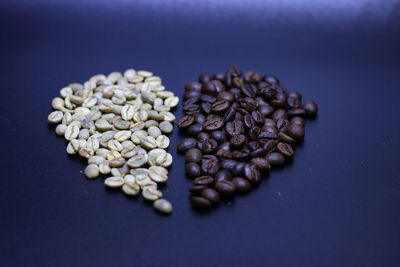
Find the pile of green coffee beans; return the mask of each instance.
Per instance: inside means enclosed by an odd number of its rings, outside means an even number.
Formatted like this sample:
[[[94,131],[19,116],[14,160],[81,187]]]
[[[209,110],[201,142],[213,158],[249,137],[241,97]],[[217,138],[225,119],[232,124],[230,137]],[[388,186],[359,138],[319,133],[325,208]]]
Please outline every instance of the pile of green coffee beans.
[[[111,189],[121,189],[126,195],[135,196],[141,192],[144,199],[152,202],[155,209],[160,212],[168,214],[172,212],[172,206],[170,202],[162,198],[162,192],[157,188],[158,184],[166,183],[168,179],[168,168],[173,162],[171,154],[166,151],[170,142],[167,136],[173,129],[172,123],[176,117],[169,111],[178,105],[179,99],[172,92],[165,90],[160,77],[154,76],[152,72],[129,69],[123,73],[113,72],[107,76],[102,74],[95,75],[82,84],[78,83],[73,83],[60,90],[60,97],[52,99],[52,108],[55,110],[48,115],[48,122],[56,126],[55,131],[58,136],[63,136],[68,143],[66,150],[68,154],[73,155],[77,154],[88,161],[88,165],[84,171],[85,176],[89,179],[94,179],[101,175],[105,176],[104,184]]]

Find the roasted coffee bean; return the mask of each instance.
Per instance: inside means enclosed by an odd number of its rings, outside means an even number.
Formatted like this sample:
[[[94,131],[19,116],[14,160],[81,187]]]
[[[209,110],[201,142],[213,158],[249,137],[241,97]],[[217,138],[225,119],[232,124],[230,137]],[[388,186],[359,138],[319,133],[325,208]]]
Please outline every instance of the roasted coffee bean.
[[[240,148],[246,145],[247,141],[247,137],[241,134],[237,134],[239,135],[235,135],[230,139],[230,143],[231,147],[236,148]]]
[[[275,122],[279,120],[280,119],[287,119],[287,112],[283,109],[280,109],[276,110],[271,116],[271,120],[272,118]]]
[[[225,142],[223,143],[218,147],[221,149],[226,150],[230,150],[231,149],[230,144],[229,142]]]
[[[178,128],[182,129],[186,129],[194,123],[194,117],[192,116],[185,116],[183,117],[179,120],[177,124]]]
[[[292,146],[286,143],[278,143],[277,147],[277,151],[283,155],[284,157],[289,159],[293,157],[294,153]]]
[[[213,139],[208,139],[202,142],[199,142],[199,147],[203,153],[207,154],[211,154],[216,152],[218,148],[218,143]]]
[[[199,75],[199,82],[204,83],[211,81],[212,78],[210,74],[207,73],[203,73]]]
[[[209,175],[213,175],[218,172],[219,168],[219,163],[218,159],[214,156],[208,155],[204,155],[201,161],[201,167],[203,174]]]
[[[244,133],[244,128],[243,123],[242,121],[238,121],[234,120],[236,121],[231,121],[227,123],[226,122],[225,129],[226,131],[229,136],[232,136]]]
[[[217,182],[215,185],[215,189],[224,197],[233,197],[235,192],[235,186],[232,181],[226,180],[222,180],[224,181]]]
[[[186,91],[183,95],[183,99],[186,100],[193,98],[197,98],[198,101],[199,96],[200,98],[201,92],[199,91]]]
[[[266,153],[268,153],[274,151],[275,148],[278,143],[278,140],[268,140],[260,142],[261,146],[265,149]]]
[[[303,103],[302,107],[305,111],[307,115],[312,117],[317,115],[318,109],[318,105],[313,101],[307,101]]]
[[[242,86],[241,89],[242,94],[247,97],[254,98],[256,96],[257,90],[256,86],[253,84],[246,84]]]
[[[250,151],[247,149],[240,149],[242,150],[237,150],[232,152],[232,158],[237,160],[240,161],[246,160],[250,155]]]
[[[251,115],[255,123],[259,125],[263,125],[265,121],[265,118],[263,114],[262,115],[260,111],[253,111],[252,110]]]
[[[195,178],[193,181],[194,184],[197,185],[209,185],[213,183],[214,183],[214,178],[211,176],[202,176]]]
[[[204,102],[201,104],[201,108],[200,108],[202,113],[205,114],[210,114],[211,110],[211,104],[206,102]]]
[[[232,80],[232,86],[236,87],[237,88],[241,88],[244,84],[243,80],[239,77],[234,77]]]
[[[292,97],[288,96],[287,101],[287,105],[291,108],[299,108],[301,104],[301,99],[300,99],[296,97]]]
[[[265,118],[264,126],[267,127],[276,127],[276,122],[274,120],[267,118],[266,120]]]
[[[250,140],[257,140],[259,135],[261,131],[260,127],[256,126],[252,127],[249,131],[248,135],[249,135]]]
[[[222,144],[222,143],[226,142],[227,139],[225,133],[224,133],[221,131],[214,131],[210,133],[209,137],[217,141],[218,144]]]
[[[236,88],[232,87],[229,91],[229,93],[231,93],[235,99],[239,99],[240,98],[242,94],[240,89],[238,88]]]
[[[302,96],[299,92],[293,91],[288,92],[286,93],[287,97],[288,98],[292,98],[297,99],[301,104]]]
[[[259,148],[258,148],[250,152],[250,156],[253,158],[257,157],[261,157],[265,156],[266,152],[267,151],[263,148],[261,147]]]
[[[227,111],[230,106],[229,102],[226,100],[221,100],[212,104],[211,108],[211,112],[215,114],[222,114],[226,111]]]
[[[204,185],[196,185],[191,187],[190,186],[189,190],[192,195],[200,195],[202,191],[206,188],[208,187]]]
[[[248,114],[244,116],[243,123],[246,128],[249,129],[255,126],[255,122],[252,116]]]
[[[227,160],[222,160],[220,163],[220,165],[221,169],[232,170],[233,170],[233,169],[238,162],[236,160],[226,159]]]
[[[256,141],[252,141],[248,143],[247,146],[250,150],[255,150],[261,147],[259,143]]]
[[[257,72],[253,71],[250,71],[244,74],[244,81],[247,82],[256,83],[260,80],[260,76]]]
[[[192,125],[187,129],[187,133],[191,136],[195,137],[196,136],[201,132],[203,131],[203,125],[201,124],[197,124],[197,123]]]
[[[194,115],[195,121],[196,124],[200,124],[202,125],[205,121],[205,117],[204,115],[199,113],[200,114],[196,114]]]
[[[186,151],[185,158],[187,162],[191,162],[200,163],[202,160],[202,154],[201,150],[200,150],[196,148],[192,148]]]
[[[200,101],[201,100],[204,102],[211,103],[211,104],[216,102],[216,97],[215,97],[208,95],[203,95],[200,97]]]
[[[242,71],[238,66],[234,65],[232,65],[232,66],[228,68],[228,73],[226,73],[234,77],[240,77],[242,75]]]
[[[192,162],[190,162],[186,164],[185,169],[186,175],[192,178],[195,178],[201,176],[201,170],[200,166],[196,163]]]
[[[241,193],[246,193],[250,191],[251,187],[251,185],[249,181],[248,180],[241,177],[235,177],[234,179],[233,177],[232,183],[234,184],[236,191],[236,192]]]
[[[251,164],[246,164],[244,168],[244,174],[247,179],[252,183],[256,185],[260,183],[261,181],[261,176],[260,171],[257,165],[253,164],[249,163]]]
[[[188,91],[201,91],[202,84],[199,82],[193,81],[195,82],[190,82],[185,85],[185,89]]]
[[[290,144],[294,144],[295,142],[295,140],[291,137],[285,133],[280,132],[279,134],[278,132],[278,137],[280,141]]]
[[[227,170],[224,169],[219,171],[214,175],[215,182],[219,182],[225,180],[231,180],[231,173]]]
[[[260,157],[253,157],[250,163],[255,165],[259,168],[261,172],[266,173],[268,173],[271,168],[271,166],[269,162],[266,158]]]
[[[216,96],[217,101],[221,101],[224,100],[229,102],[227,103],[232,103],[234,99],[233,95],[231,93],[224,91],[219,93],[218,92],[217,98]]]
[[[203,210],[207,210],[207,209],[211,208],[212,204],[211,201],[210,201],[205,198],[196,196],[192,196],[191,198],[191,202],[194,208]]]
[[[288,128],[287,133],[288,135],[297,141],[300,141],[304,139],[305,131],[304,132],[304,127],[300,125],[296,124],[291,124]]]
[[[244,162],[237,162],[231,171],[232,175],[238,176],[244,174],[244,170],[246,163]]]
[[[186,138],[179,142],[177,148],[178,152],[182,153],[186,153],[189,149],[194,148],[197,146],[197,140],[192,138]]]
[[[276,123],[276,126],[279,132],[284,132],[282,133],[286,132],[290,125],[289,121],[286,119],[278,119]]]
[[[285,163],[285,159],[283,155],[277,152],[272,152],[274,153],[267,154],[266,158],[272,166],[274,166],[279,167],[284,165]]]
[[[259,134],[258,139],[260,141],[265,141],[263,142],[275,139],[279,138],[278,137],[277,133],[274,131],[264,131]]]
[[[209,132],[213,131],[218,130],[223,126],[224,122],[224,121],[221,117],[217,116],[206,120],[203,124],[204,130]]]
[[[200,91],[204,94],[212,95],[216,95],[217,93],[217,89],[214,83],[213,83],[209,81],[208,82],[204,82],[202,85],[202,91]]]
[[[300,117],[294,117],[292,118],[291,118],[290,122],[291,124],[295,124],[299,125],[304,126],[305,122],[304,124],[304,119]]]
[[[280,83],[278,78],[276,76],[272,75],[266,75],[264,76],[263,76],[262,80],[272,85],[275,85]]]
[[[279,109],[285,108],[286,106],[286,95],[283,93],[279,93],[278,91],[275,95],[275,98],[270,101],[270,104],[275,107]]]
[[[287,111],[288,117],[293,117],[297,116],[302,117],[306,115],[306,113],[304,109],[298,108],[293,108],[295,109],[290,109]]]
[[[225,91],[225,86],[221,81],[217,80],[212,80],[211,83],[213,83],[215,87],[216,91],[217,94],[223,91]]]
[[[218,72],[213,75],[213,79],[223,81],[225,76],[225,73],[223,72]]]
[[[260,105],[259,108],[259,112],[265,117],[267,117],[271,115],[275,110],[275,108],[270,105]]]
[[[185,106],[184,105],[183,112],[186,115],[192,115],[196,114],[200,112],[200,106],[196,104],[189,104]]]
[[[201,196],[204,198],[208,200],[214,204],[215,205],[219,203],[220,201],[220,194],[215,190],[211,188],[206,188],[202,190]]]
[[[250,97],[245,97],[240,103],[241,107],[242,107],[246,110],[250,112],[256,110],[258,107],[258,102],[254,99]]]
[[[197,136],[197,140],[200,142],[202,142],[209,139],[210,138],[208,133],[204,132],[200,132]],[[201,149],[200,146],[199,148]]]

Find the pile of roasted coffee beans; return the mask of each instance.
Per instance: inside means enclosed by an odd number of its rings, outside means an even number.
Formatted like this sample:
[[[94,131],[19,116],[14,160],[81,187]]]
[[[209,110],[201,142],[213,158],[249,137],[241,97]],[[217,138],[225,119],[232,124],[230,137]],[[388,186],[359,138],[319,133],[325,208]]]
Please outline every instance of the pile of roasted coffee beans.
[[[317,103],[310,101],[302,102],[302,95],[294,91],[288,91],[274,75],[261,76],[255,71],[246,72],[242,77],[242,70],[235,66],[231,66],[225,73],[220,72],[213,75],[207,74],[201,74],[198,81],[188,82],[185,87],[183,110],[184,116],[177,123],[179,128],[190,136],[179,143],[177,148],[179,152],[185,154],[186,163],[185,170],[187,176],[193,179],[194,186],[190,188],[192,206],[199,209],[209,209],[220,202],[221,198],[231,198],[237,193],[246,193],[262,181],[262,176],[268,174],[272,167],[280,167],[292,159],[294,152],[293,145],[303,140],[305,133],[303,118],[316,116],[318,109]]]

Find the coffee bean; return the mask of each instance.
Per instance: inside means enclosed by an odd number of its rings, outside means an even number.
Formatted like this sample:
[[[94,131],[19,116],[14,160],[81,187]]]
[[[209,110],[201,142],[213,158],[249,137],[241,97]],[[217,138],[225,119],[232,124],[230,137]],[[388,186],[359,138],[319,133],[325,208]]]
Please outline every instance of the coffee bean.
[[[244,168],[244,173],[246,178],[252,183],[258,185],[261,181],[261,175],[258,166],[254,164],[246,164]]]
[[[294,144],[295,142],[295,140],[288,135],[284,133],[280,132],[279,134],[278,132],[278,137],[280,141],[290,144]]]
[[[242,75],[242,71],[238,66],[234,65],[233,64],[230,68],[229,66],[227,73],[228,71],[228,74],[234,77],[240,77]]]
[[[194,208],[199,209],[206,210],[210,208],[211,208],[212,204],[208,199],[201,197],[196,196],[192,196],[191,198],[191,202]]]
[[[288,135],[297,141],[300,141],[304,139],[305,131],[304,132],[304,127],[300,125],[296,124],[291,124],[288,128],[287,133]]]
[[[213,131],[218,130],[223,126],[224,122],[224,121],[221,117],[217,116],[206,120],[203,124],[204,130],[209,132]]]
[[[251,112],[252,111],[256,110],[258,107],[258,102],[254,99],[250,97],[246,97],[241,101],[240,105],[246,110]]]
[[[304,119],[300,117],[293,117],[290,121],[291,124],[295,124],[299,125],[304,126]]]
[[[231,173],[227,170],[223,170],[225,169],[218,171],[214,176],[215,182],[219,182],[225,180],[231,180]]]
[[[214,183],[214,178],[211,176],[202,176],[195,178],[193,181],[194,184],[197,185],[209,185],[213,183]]]
[[[187,133],[190,135],[195,137],[196,136],[201,132],[203,131],[203,125],[201,124],[197,124],[197,123],[192,125],[187,129]]]
[[[211,104],[209,103],[203,102],[201,105],[201,112],[205,114],[210,114],[211,112]]]
[[[272,166],[274,166],[279,167],[284,165],[285,163],[285,159],[282,154],[278,153],[279,152],[275,152],[267,155],[266,158]]]
[[[291,117],[299,116],[302,117],[306,115],[306,113],[304,109],[299,108],[295,108],[293,109],[289,109],[287,112],[288,116]]]
[[[281,153],[284,157],[289,158],[289,159],[293,157],[294,153],[292,146],[286,143],[278,143],[277,148],[278,152]]]
[[[199,147],[203,153],[207,154],[211,154],[216,152],[218,147],[218,143],[213,139],[208,139],[204,141],[200,143],[199,142]]]
[[[244,133],[244,129],[243,122],[241,121],[231,121],[227,123],[226,122],[225,129],[226,131],[229,136],[232,136]]]
[[[305,111],[307,115],[312,117],[317,115],[318,109],[318,105],[313,101],[307,101],[303,103],[302,107]]]
[[[206,188],[208,187],[204,185],[196,185],[191,187],[190,186],[189,190],[192,195],[200,195],[202,191]]]
[[[186,175],[192,178],[195,178],[201,176],[201,170],[200,166],[196,163],[192,162],[190,162],[186,164],[185,169]]]
[[[228,103],[232,103],[234,99],[232,94],[228,92],[224,91],[219,93],[218,94],[216,98],[217,101],[221,101],[224,100],[228,102]]]
[[[177,124],[179,129],[185,129],[192,125],[194,122],[194,118],[195,117],[187,115],[189,116],[185,116],[180,119]]]
[[[207,175],[214,175],[219,169],[219,163],[217,158],[212,158],[211,155],[205,155],[201,161],[201,168],[203,173]]]
[[[233,197],[233,196],[235,192],[235,186],[232,181],[224,180],[223,181],[217,182],[215,185],[215,189],[224,197]]]
[[[178,143],[177,148],[178,152],[182,153],[186,153],[189,149],[194,148],[197,146],[197,140],[192,138],[186,138],[184,139]]]
[[[259,169],[260,171],[264,173],[268,173],[271,168],[271,166],[269,162],[266,158],[260,157],[254,157],[253,159],[252,157],[251,164],[252,164],[256,165]]]
[[[260,80],[260,76],[257,72],[251,71],[250,71],[244,74],[244,81],[247,82],[256,83]]]
[[[185,89],[188,91],[201,91],[202,84],[199,82],[193,81],[195,82],[190,82],[185,85]]]
[[[236,148],[240,148],[246,145],[247,141],[247,137],[241,134],[237,134],[239,135],[235,135],[230,139],[230,143],[231,147]]]
[[[154,201],[153,205],[155,209],[156,210],[161,213],[168,214],[170,214],[172,211],[173,210],[172,205],[170,202],[164,199],[159,199],[155,201]]]
[[[222,144],[222,143],[226,142],[227,139],[225,133],[221,131],[214,131],[210,133],[209,137],[215,140],[218,144]]]
[[[233,177],[232,183],[234,184],[236,191],[237,192],[242,193],[246,193],[250,191],[251,187],[251,185],[249,181],[248,180],[241,177],[235,177],[234,179]]]
[[[200,143],[206,141],[204,140],[208,140],[210,137],[208,133],[204,132],[200,132],[197,136],[198,143],[199,141]],[[199,148],[201,149],[200,146]]]
[[[226,111],[227,111],[230,105],[228,101],[226,100],[221,100],[212,104],[211,108],[211,112],[215,113],[216,114],[222,114]]]
[[[225,73],[223,72],[218,72],[213,75],[213,79],[214,79],[218,80],[223,81],[224,77],[225,77]]]
[[[202,153],[199,149],[195,148],[191,148],[186,152],[185,157],[185,158],[187,162],[191,162],[200,163],[202,160]]]
[[[208,200],[215,205],[219,203],[220,201],[220,197],[219,192],[211,188],[206,188],[202,190],[201,196],[202,197]]]

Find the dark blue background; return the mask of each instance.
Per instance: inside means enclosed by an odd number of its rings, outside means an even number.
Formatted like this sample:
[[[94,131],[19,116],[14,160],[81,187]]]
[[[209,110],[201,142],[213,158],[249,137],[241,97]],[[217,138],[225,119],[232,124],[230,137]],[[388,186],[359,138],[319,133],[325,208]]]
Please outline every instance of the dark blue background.
[[[10,1],[0,2],[1,94],[0,98],[1,148],[0,223],[0,261],[2,266],[217,266],[268,266],[400,266],[400,188],[399,139],[400,6],[398,1],[310,1],[242,1],[196,2],[176,1],[116,1],[112,2]],[[173,132],[170,150],[175,159],[164,194],[174,205],[174,213],[169,217],[160,216],[140,198],[131,200],[122,194],[106,191],[101,178],[90,182],[81,173],[85,166],[81,160],[67,158],[63,139],[57,137],[47,123],[51,99],[58,95],[59,89],[73,81],[82,82],[94,74],[134,68],[150,70],[161,76],[166,87],[181,96],[185,82],[197,79],[198,73],[224,71],[230,64],[237,64],[244,69],[276,74],[289,89],[303,92],[303,99],[314,99],[321,106],[318,118],[307,123],[305,143],[296,149],[295,159],[289,167],[276,171],[248,196],[239,197],[208,214],[199,214],[190,208],[187,190],[191,183],[183,174],[184,157],[175,153],[178,131]],[[175,113],[179,118],[182,114],[180,106]]]

